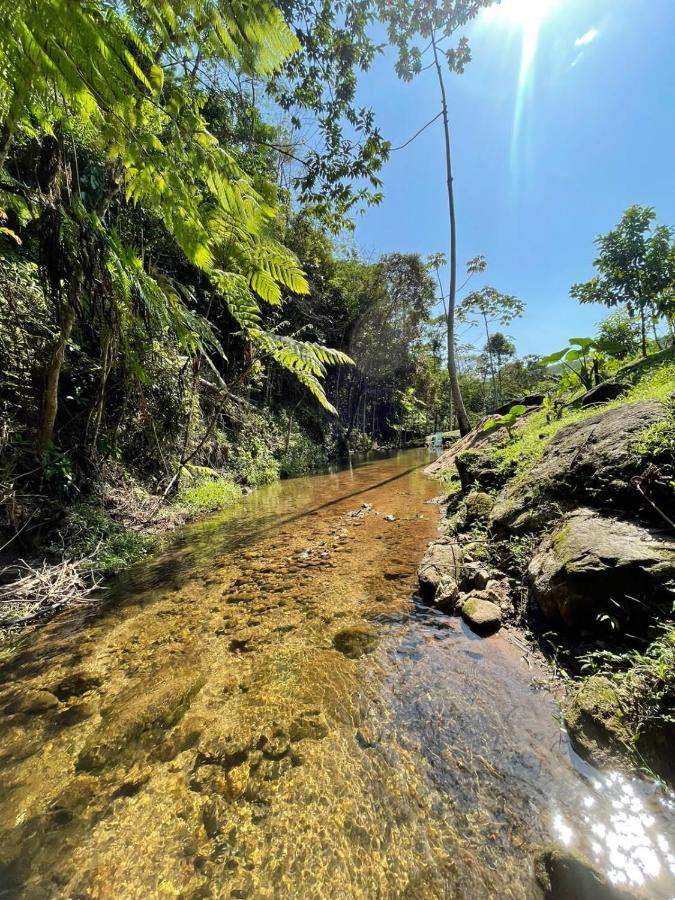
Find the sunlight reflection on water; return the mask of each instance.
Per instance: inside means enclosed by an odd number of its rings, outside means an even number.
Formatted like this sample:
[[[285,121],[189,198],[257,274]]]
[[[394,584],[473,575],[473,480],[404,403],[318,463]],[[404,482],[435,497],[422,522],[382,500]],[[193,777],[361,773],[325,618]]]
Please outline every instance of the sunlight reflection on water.
[[[606,873],[612,884],[629,888],[639,888],[660,883],[666,886],[675,873],[675,855],[672,849],[673,835],[664,833],[665,822],[670,821],[675,810],[675,796],[657,782],[638,781],[618,772],[599,773],[570,750],[574,764],[587,781],[589,792],[583,799],[583,808],[580,812],[580,825],[576,831],[558,811],[552,817],[554,833],[563,845],[573,848],[577,847],[583,838],[591,838],[586,851],[599,869]]]

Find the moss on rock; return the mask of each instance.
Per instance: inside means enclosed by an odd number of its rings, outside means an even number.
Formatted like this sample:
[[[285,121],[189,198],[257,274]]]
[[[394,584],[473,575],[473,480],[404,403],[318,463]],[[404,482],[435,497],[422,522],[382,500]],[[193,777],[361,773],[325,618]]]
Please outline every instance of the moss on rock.
[[[631,744],[631,735],[619,695],[610,677],[595,675],[584,680],[573,694],[571,699],[564,708],[564,718],[574,747],[584,757],[602,764],[606,763],[613,754],[623,751]]]

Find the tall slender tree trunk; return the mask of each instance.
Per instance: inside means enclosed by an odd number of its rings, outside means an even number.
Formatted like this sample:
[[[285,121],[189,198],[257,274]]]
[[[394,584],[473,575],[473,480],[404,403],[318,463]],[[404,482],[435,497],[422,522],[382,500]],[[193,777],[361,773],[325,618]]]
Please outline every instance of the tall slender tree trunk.
[[[365,383],[365,379],[362,375],[357,391],[356,402],[351,409],[350,418],[346,435],[346,441],[348,445],[350,442],[363,391]]]
[[[454,412],[457,418],[461,436],[470,432],[471,427],[460,390],[455,347],[455,315],[457,284],[457,256],[456,221],[449,122],[445,88],[443,76],[439,61],[435,35],[431,35],[435,65],[441,93],[445,147],[447,186],[450,232],[450,280],[447,316],[447,345],[448,369]]]
[[[495,408],[497,407],[497,397],[496,374],[493,355],[490,346],[490,337],[487,316],[483,314],[486,336],[486,351],[488,355],[488,359],[490,368],[492,384],[492,401]]]
[[[45,377],[45,383],[41,416],[35,443],[37,453],[41,458],[53,440],[54,426],[58,409],[58,394],[60,377],[64,359],[66,346],[71,334],[75,316],[74,308],[69,304],[63,312],[58,337],[47,366]]]
[[[646,358],[647,354],[646,331],[645,312],[643,307],[640,310],[641,334],[641,344],[642,356]]]

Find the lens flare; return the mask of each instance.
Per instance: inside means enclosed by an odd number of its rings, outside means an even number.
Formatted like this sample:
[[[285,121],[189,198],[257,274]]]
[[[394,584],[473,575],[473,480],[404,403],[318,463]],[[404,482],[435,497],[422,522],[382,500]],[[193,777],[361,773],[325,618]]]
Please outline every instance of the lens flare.
[[[518,156],[523,118],[531,86],[531,74],[537,53],[541,28],[545,20],[556,8],[562,0],[504,0],[484,10],[484,20],[487,24],[520,31],[522,45],[515,106],[511,146],[511,160],[513,169]]]

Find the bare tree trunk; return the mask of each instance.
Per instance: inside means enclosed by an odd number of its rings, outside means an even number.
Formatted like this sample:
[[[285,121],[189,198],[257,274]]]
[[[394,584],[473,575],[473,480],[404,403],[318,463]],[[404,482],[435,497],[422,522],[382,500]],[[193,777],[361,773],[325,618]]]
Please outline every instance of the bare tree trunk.
[[[112,366],[112,338],[109,332],[105,334],[102,343],[101,373],[99,385],[99,394],[95,408],[93,436],[91,446],[92,452],[95,451],[105,408],[106,390],[107,382]]]
[[[60,325],[59,335],[46,369],[45,383],[41,416],[35,443],[37,454],[42,457],[53,439],[54,426],[58,409],[58,395],[60,376],[65,355],[66,346],[71,334],[75,316],[74,308],[69,304],[64,311]]]
[[[641,331],[641,342],[642,356],[645,357],[647,356],[646,334],[646,328],[644,307],[640,309]]]
[[[448,112],[444,81],[439,61],[435,35],[431,35],[435,64],[441,93],[445,147],[447,184],[450,231],[450,281],[447,318],[447,344],[448,368],[454,411],[457,418],[460,432],[462,437],[470,431],[471,427],[462,398],[458,375],[455,342],[455,315],[457,284],[457,256],[456,221]]]
[[[350,419],[346,435],[346,442],[349,444],[358,411],[361,398],[364,389],[365,381],[364,377],[361,377],[357,393],[356,401],[351,410]],[[351,388],[350,393],[351,395]]]
[[[289,413],[288,427],[286,435],[284,452],[287,453],[289,449],[293,423],[295,414],[298,408],[302,402],[302,397],[292,408]]]

